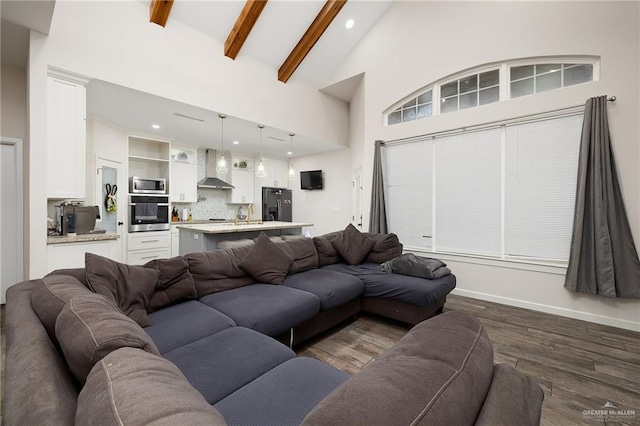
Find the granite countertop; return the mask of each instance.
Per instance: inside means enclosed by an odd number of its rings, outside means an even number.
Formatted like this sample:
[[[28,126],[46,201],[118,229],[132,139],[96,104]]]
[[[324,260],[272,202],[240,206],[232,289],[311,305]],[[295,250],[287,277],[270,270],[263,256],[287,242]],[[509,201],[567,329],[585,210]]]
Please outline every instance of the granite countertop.
[[[52,244],[77,243],[100,241],[111,240],[115,240],[120,238],[119,234],[111,233],[103,233],[101,234],[82,234],[74,236],[47,236],[47,245]]]
[[[238,226],[233,223],[214,223],[198,224],[188,223],[190,224],[177,225],[178,229],[185,229],[197,232],[201,232],[207,234],[214,234],[237,233],[255,231],[286,229],[309,227],[314,225],[311,223],[302,223],[271,221],[266,221],[264,222],[253,222],[250,224],[246,224],[246,222],[239,222]]]

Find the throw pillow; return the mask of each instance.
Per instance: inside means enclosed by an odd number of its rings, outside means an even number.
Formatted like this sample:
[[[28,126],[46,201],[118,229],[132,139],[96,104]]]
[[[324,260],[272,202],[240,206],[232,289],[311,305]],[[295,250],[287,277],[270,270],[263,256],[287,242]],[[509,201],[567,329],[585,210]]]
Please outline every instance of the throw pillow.
[[[277,246],[264,232],[261,232],[256,242],[238,265],[243,270],[259,282],[274,284],[278,285],[282,284],[292,264],[294,259]]]
[[[160,273],[156,287],[146,311],[150,313],[162,308],[184,300],[194,299],[197,297],[195,284],[186,259],[182,256],[178,256],[170,259],[155,259],[145,264],[145,268],[156,270]]]
[[[55,327],[55,333],[70,370],[79,382],[83,384],[92,368],[97,362],[116,349],[123,347],[131,347],[141,349],[159,356],[159,351],[147,333],[131,319],[123,314],[113,302],[106,297],[98,294],[89,293],[82,295],[76,296],[69,300],[58,316]]]
[[[350,223],[341,234],[330,242],[338,253],[351,265],[358,265],[365,259],[375,244],[375,240],[365,236]]]
[[[87,272],[87,279],[90,289],[96,293],[104,295],[114,302],[124,313],[143,327],[151,325],[146,310],[158,282],[160,271],[137,266],[126,265],[92,253],[85,253],[85,268]]]

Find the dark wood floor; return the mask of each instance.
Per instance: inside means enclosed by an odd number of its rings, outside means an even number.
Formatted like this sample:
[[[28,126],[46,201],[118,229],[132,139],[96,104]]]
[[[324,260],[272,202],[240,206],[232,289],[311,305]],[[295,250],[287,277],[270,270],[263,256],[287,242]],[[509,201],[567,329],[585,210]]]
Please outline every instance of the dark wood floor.
[[[585,416],[583,410],[599,410],[609,401],[621,410],[635,410],[636,415],[626,417],[619,421],[605,424],[640,424],[640,333],[464,297],[450,295],[444,310],[463,311],[479,319],[486,329],[494,347],[494,361],[511,365],[534,378],[545,391],[541,425],[605,425],[604,419]],[[328,333],[298,349],[298,354],[319,359],[351,374],[358,372],[401,338],[408,331],[406,326],[375,317],[361,316],[358,320]]]
[[[541,424],[554,426],[583,424],[588,425],[604,425],[603,419],[584,417],[583,410],[598,410],[608,402],[623,410],[635,410],[636,416],[620,422],[606,422],[606,424],[640,425],[640,333],[463,297],[450,295],[444,309],[466,312],[478,318],[484,325],[493,343],[495,363],[507,363],[536,379],[545,392]],[[335,329],[298,348],[298,354],[319,359],[351,374],[355,374],[403,337],[409,329],[404,325],[375,317],[361,315],[358,320]],[[4,330],[2,326],[2,339],[0,375],[0,389],[4,378]],[[4,305],[0,314],[4,317]]]

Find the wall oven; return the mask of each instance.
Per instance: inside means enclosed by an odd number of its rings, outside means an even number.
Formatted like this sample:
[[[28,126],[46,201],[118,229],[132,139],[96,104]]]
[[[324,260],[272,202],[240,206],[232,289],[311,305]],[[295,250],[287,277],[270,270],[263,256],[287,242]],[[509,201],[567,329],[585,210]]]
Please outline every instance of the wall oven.
[[[129,195],[129,232],[138,232],[153,231],[170,230],[170,226],[169,197],[157,195]]]

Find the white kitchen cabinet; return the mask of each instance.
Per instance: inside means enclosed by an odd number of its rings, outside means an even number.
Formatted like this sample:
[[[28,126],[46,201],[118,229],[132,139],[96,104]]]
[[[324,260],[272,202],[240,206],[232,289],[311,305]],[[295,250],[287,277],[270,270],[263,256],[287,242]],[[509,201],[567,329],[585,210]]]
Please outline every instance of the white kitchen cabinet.
[[[252,170],[248,169],[238,169],[232,168],[231,173],[231,184],[235,187],[231,192],[231,203],[242,204],[254,203],[254,175]]]
[[[98,241],[75,243],[51,244],[47,245],[47,249],[46,272],[48,273],[56,269],[75,268],[85,268],[85,252],[92,253],[120,262],[119,247],[121,243],[117,240],[105,240]]]
[[[128,233],[128,246],[127,263],[133,265],[139,265],[144,264],[153,259],[166,258],[171,258],[171,231],[154,231],[150,232]]]
[[[179,230],[176,226],[172,226],[171,235],[171,256],[174,257],[179,255]]]
[[[197,149],[193,147],[172,144],[171,149],[171,168],[170,191],[170,201],[176,203],[182,202],[185,203],[192,203],[197,202]]]
[[[172,162],[171,168],[170,193],[170,198],[171,202],[177,202],[190,203],[197,202],[197,165],[177,162]]]
[[[47,99],[48,103],[46,173],[47,197],[60,199],[65,198],[85,198],[86,191],[86,84],[89,80],[69,74],[50,69],[47,82]]]

